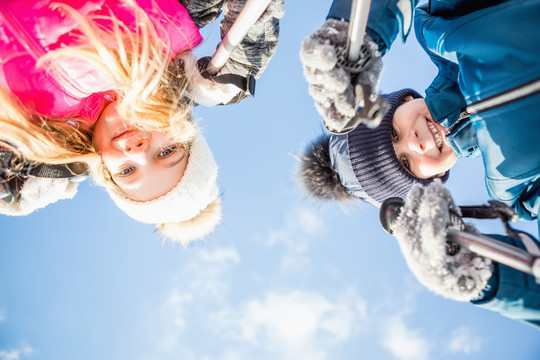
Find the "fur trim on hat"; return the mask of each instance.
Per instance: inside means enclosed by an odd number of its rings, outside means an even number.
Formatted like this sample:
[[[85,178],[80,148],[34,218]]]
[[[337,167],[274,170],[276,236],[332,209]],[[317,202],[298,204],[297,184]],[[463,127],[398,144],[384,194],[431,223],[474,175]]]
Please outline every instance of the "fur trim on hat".
[[[156,228],[164,238],[169,240],[173,243],[179,243],[182,247],[186,247],[197,239],[202,239],[208,235],[214,230],[215,226],[222,222],[222,206],[221,199],[219,196],[196,216],[190,220],[174,223],[166,223],[158,224]]]
[[[353,196],[348,193],[342,184],[340,178],[331,163],[329,151],[329,143],[330,135],[323,134],[306,148],[303,156],[296,157],[300,163],[299,170],[299,179],[301,184],[305,188],[309,195],[321,200],[328,200],[343,201],[353,199]]]

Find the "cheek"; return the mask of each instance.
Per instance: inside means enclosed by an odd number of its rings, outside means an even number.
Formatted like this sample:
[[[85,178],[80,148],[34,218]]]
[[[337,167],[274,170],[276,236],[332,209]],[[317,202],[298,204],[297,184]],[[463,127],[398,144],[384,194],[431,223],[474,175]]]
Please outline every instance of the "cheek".
[[[446,171],[447,170],[448,170],[455,165],[454,164],[457,162],[458,157],[456,153],[450,148],[449,147],[449,151],[448,151],[444,154],[444,159],[445,167],[447,167]]]
[[[422,162],[419,164],[419,168],[423,174],[427,177],[431,177],[447,171],[454,165],[457,159],[457,157],[454,152],[450,153],[441,154],[441,156],[435,157],[424,157]]]
[[[112,149],[105,147],[104,147],[100,153],[101,158],[103,163],[108,170],[112,173],[123,164],[124,159],[123,156],[116,151]]]
[[[100,153],[102,152],[105,146],[105,141],[104,130],[102,126],[99,126],[99,122],[95,127],[93,132],[92,139],[93,145],[97,152]]]

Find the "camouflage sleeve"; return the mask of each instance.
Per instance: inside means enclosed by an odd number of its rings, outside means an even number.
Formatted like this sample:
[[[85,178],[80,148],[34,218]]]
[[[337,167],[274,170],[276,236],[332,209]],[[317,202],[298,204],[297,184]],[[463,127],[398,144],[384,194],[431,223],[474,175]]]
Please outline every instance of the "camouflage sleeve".
[[[246,77],[252,75],[257,79],[263,73],[269,62],[275,52],[277,46],[279,35],[279,19],[283,17],[284,13],[284,5],[283,0],[273,0],[265,12],[261,17],[250,29],[246,36],[237,48],[233,52],[226,65],[230,72]],[[245,4],[247,0],[229,0],[225,2],[223,10],[225,16],[220,25],[222,38],[225,36],[238,16]]]
[[[206,25],[216,20],[219,15],[220,15],[224,0],[178,0],[186,9],[198,28],[201,28]]]

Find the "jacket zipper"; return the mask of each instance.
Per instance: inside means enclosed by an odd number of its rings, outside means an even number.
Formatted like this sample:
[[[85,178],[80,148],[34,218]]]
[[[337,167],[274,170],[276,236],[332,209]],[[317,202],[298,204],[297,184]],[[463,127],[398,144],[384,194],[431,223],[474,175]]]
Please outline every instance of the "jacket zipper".
[[[13,14],[12,10],[9,5],[2,0],[0,0],[0,15],[3,15],[6,25],[13,34],[15,36],[19,36],[23,41],[21,43],[32,57],[37,61],[40,57],[46,53],[46,50],[32,38],[25,28]],[[55,82],[67,93],[72,96],[79,98],[83,98],[89,96],[88,92],[83,91],[70,77],[65,71],[57,66],[55,66],[50,68],[51,74],[51,79]]]
[[[449,135],[472,115],[478,114],[509,103],[514,102],[533,95],[540,93],[540,78],[534,80],[514,88],[478,101],[467,106],[460,114],[457,122],[446,131],[446,134]]]

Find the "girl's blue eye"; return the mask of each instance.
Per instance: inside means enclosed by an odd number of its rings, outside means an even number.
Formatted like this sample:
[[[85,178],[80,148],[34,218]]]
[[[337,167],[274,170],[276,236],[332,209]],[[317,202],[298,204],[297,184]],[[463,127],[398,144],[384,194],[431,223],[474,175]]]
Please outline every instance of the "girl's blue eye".
[[[161,158],[165,158],[171,155],[175,152],[176,148],[172,147],[170,148],[165,149],[159,153],[158,157]]]
[[[131,174],[135,169],[135,167],[133,166],[131,166],[121,170],[118,174],[120,175],[118,176],[127,176]]]

